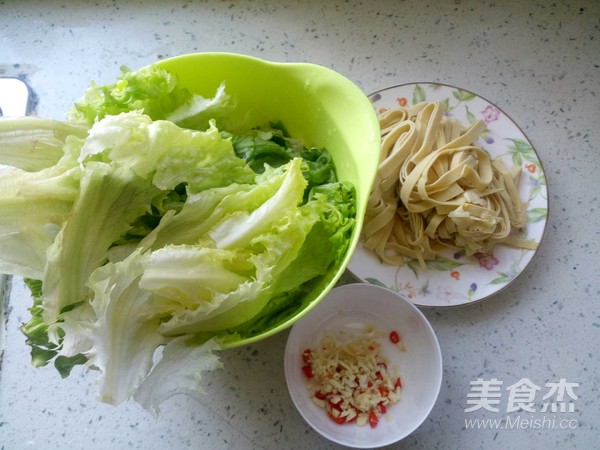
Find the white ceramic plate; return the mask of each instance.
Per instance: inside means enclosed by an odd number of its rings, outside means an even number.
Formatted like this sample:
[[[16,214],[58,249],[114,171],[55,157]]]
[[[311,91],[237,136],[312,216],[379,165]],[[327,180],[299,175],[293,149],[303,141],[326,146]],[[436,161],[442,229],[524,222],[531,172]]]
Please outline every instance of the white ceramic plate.
[[[299,412],[311,427],[325,437],[336,443],[357,448],[373,448],[391,444],[404,438],[418,428],[431,412],[439,393],[442,379],[442,361],[440,347],[434,332],[426,318],[414,305],[388,289],[373,285],[360,283],[340,286],[334,289],[306,316],[298,321],[292,328],[287,341],[284,361],[286,382],[292,399]],[[384,353],[390,364],[398,366],[402,383],[402,399],[396,404],[391,406],[375,428],[348,423],[340,426],[327,416],[325,410],[313,403],[302,370],[302,352],[307,348],[315,348],[326,334],[335,334],[339,329],[349,332],[372,326],[383,333],[380,342]],[[406,348],[402,352],[397,345],[393,344],[386,338],[392,330],[398,331]]]
[[[416,260],[401,267],[381,263],[371,251],[365,249],[359,244],[348,267],[355,276],[365,282],[384,286],[400,294],[419,306],[433,306],[437,307],[461,305],[488,298],[510,284],[526,268],[536,251],[510,248],[502,245],[496,246],[492,253],[468,257],[458,252],[449,251],[434,261],[429,262],[426,269],[421,269]],[[523,171],[519,188],[521,199],[528,200],[527,216],[528,222],[523,237],[540,243],[545,230],[548,212],[548,200],[545,174],[538,156],[530,142],[518,126],[500,109],[486,100],[468,91],[447,85],[428,83],[397,85],[371,94],[370,98],[378,112],[392,107],[410,105],[423,101],[440,101],[445,103],[447,113],[459,119],[465,126],[477,119],[484,118],[488,129],[477,144],[488,151],[492,158],[501,158],[509,165],[520,165]]]

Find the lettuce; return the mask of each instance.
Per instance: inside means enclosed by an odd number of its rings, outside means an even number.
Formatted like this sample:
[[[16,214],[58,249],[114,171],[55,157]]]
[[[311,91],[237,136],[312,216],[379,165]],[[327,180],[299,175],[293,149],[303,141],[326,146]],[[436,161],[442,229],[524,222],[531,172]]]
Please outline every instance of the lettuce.
[[[0,141],[2,145],[0,149],[0,164],[9,165],[29,172],[33,172],[54,166],[64,154],[63,147],[68,136],[86,137],[87,131],[87,126],[76,125],[49,119],[33,117],[3,117],[0,121]]]
[[[133,73],[125,68],[116,84],[92,86],[68,114],[69,121],[10,122],[16,131],[0,126],[0,146],[8,144],[0,171],[0,271],[27,277],[34,299],[31,320],[21,328],[32,349],[32,362],[37,366],[52,362],[65,377],[76,364],[99,370],[99,400],[115,405],[132,398],[156,414],[162,401],[176,392],[200,392],[201,371],[221,368],[217,351],[228,343],[266,331],[293,315],[317,281],[343,259],[355,221],[354,187],[337,181],[334,164],[326,149],[308,148],[288,135],[280,124],[235,135],[219,128],[211,117],[225,117],[231,104],[223,85],[212,99],[204,99],[180,87],[172,75],[154,66]],[[36,136],[47,136],[42,146],[33,142]]]
[[[116,82],[98,86],[95,82],[86,90],[82,99],[74,104],[73,108],[68,112],[67,116],[70,122],[92,125],[107,116],[116,115],[123,112],[142,111],[154,120],[165,119],[167,115],[191,100],[193,96],[189,91],[178,86],[176,78],[170,73],[155,66],[150,66],[133,72],[128,67],[122,66],[121,73]]]
[[[129,258],[121,263],[107,264],[95,270],[87,281],[94,294],[89,306],[93,309],[92,319],[87,319],[88,327],[80,327],[83,332],[77,333],[71,327],[72,335],[86,339],[85,346],[78,349],[88,358],[89,364],[101,370],[99,399],[107,403],[118,404],[133,394],[153,366],[153,356],[157,347],[165,342],[165,338],[158,331],[163,307],[153,309],[153,305],[160,301],[149,292],[140,289],[138,285],[139,278],[143,272],[143,266],[138,258]],[[73,324],[81,326],[81,321],[75,320]],[[67,326],[73,326],[66,318]]]
[[[9,166],[0,166],[0,239],[0,247],[2,254],[0,258],[0,272],[38,279],[42,277],[47,263],[46,253],[72,209],[78,194],[80,171],[79,167],[64,168],[57,165],[35,172],[28,172],[20,168]]]
[[[307,181],[306,196],[314,186],[337,182],[337,178],[333,161],[329,152],[323,148],[305,148],[302,143],[289,137],[284,127],[280,124],[271,124],[274,128],[267,130],[253,130],[245,134],[232,135],[228,133],[223,134],[232,140],[236,155],[245,160],[248,166],[258,173],[262,173],[266,167],[277,167],[287,163],[294,158],[302,158],[302,171]]]
[[[206,129],[210,118],[224,118],[233,106],[228,95],[226,94],[224,85],[219,87],[213,98],[207,99],[179,86],[176,77],[164,69],[152,65],[133,72],[126,66],[121,66],[121,73],[116,82],[103,85],[93,83],[85,92],[83,98],[76,102],[67,115],[70,122],[77,125],[82,124],[90,126],[103,118],[129,112],[140,111],[153,120],[167,120],[187,128]]]
[[[57,319],[60,311],[64,307],[88,298],[86,283],[93,270],[104,263],[108,250],[117,239],[124,235],[134,220],[149,210],[151,199],[159,192],[154,186],[136,175],[126,166],[113,166],[106,163],[92,162],[85,167],[80,181],[79,194],[71,210],[70,215],[46,252],[47,257],[46,268],[43,277],[44,308],[45,320],[51,323]]]
[[[134,393],[134,398],[141,406],[157,415],[160,411],[159,407],[162,402],[174,394],[183,393],[193,396],[203,392],[201,372],[222,369],[223,365],[215,354],[220,347],[213,338],[198,345],[193,340],[186,336],[182,336],[170,341],[164,348],[160,360],[152,370],[138,390]],[[165,382],[168,378],[169,382]]]

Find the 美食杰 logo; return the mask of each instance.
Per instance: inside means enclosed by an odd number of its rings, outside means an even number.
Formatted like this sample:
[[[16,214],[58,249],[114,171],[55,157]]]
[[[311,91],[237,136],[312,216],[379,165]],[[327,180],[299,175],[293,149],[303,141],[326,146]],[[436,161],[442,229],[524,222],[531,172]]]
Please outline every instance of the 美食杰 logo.
[[[504,413],[505,417],[495,418],[465,418],[465,428],[478,429],[485,428],[508,429],[572,429],[577,427],[577,420],[567,414],[575,412],[575,402],[578,398],[576,391],[579,387],[579,383],[567,381],[564,377],[554,382],[547,382],[542,386],[533,382],[528,378],[523,378],[505,387],[503,381],[495,378],[488,379],[478,378],[470,382],[470,390],[467,395],[465,413],[471,413],[487,411],[493,413]]]

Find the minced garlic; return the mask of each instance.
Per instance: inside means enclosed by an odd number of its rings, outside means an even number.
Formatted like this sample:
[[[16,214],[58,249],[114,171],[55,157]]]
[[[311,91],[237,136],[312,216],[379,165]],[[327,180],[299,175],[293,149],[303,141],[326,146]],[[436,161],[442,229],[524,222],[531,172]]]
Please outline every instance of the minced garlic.
[[[374,428],[378,423],[380,418],[387,412],[387,408],[400,400],[402,388],[400,377],[396,368],[389,368],[387,360],[383,358],[380,345],[373,332],[368,329],[366,333],[350,337],[339,334],[336,339],[327,335],[316,348],[304,350],[302,357],[304,362],[303,369],[313,401],[319,406],[325,409],[328,415],[336,422],[341,424],[351,422],[362,426],[368,423]]]

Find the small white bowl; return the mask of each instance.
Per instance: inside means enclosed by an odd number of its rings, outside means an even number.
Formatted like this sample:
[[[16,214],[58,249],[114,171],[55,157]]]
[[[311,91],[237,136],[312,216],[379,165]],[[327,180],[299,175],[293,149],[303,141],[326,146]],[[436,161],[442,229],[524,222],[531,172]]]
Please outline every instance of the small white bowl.
[[[440,347],[434,332],[426,317],[411,303],[389,289],[369,284],[350,284],[335,288],[309,314],[294,325],[287,340],[284,363],[286,381],[292,400],[302,416],[313,429],[331,441],[353,448],[373,448],[388,445],[407,437],[423,423],[433,408],[440,390],[442,378],[442,360]],[[302,369],[302,352],[307,348],[315,348],[326,334],[333,334],[339,330],[357,330],[367,326],[373,326],[383,334],[380,343],[388,363],[398,365],[402,382],[402,399],[396,404],[391,406],[375,428],[350,423],[339,425],[326,415],[325,410],[313,403]],[[398,345],[391,343],[387,337],[394,330],[400,334],[405,347],[402,352]]]

